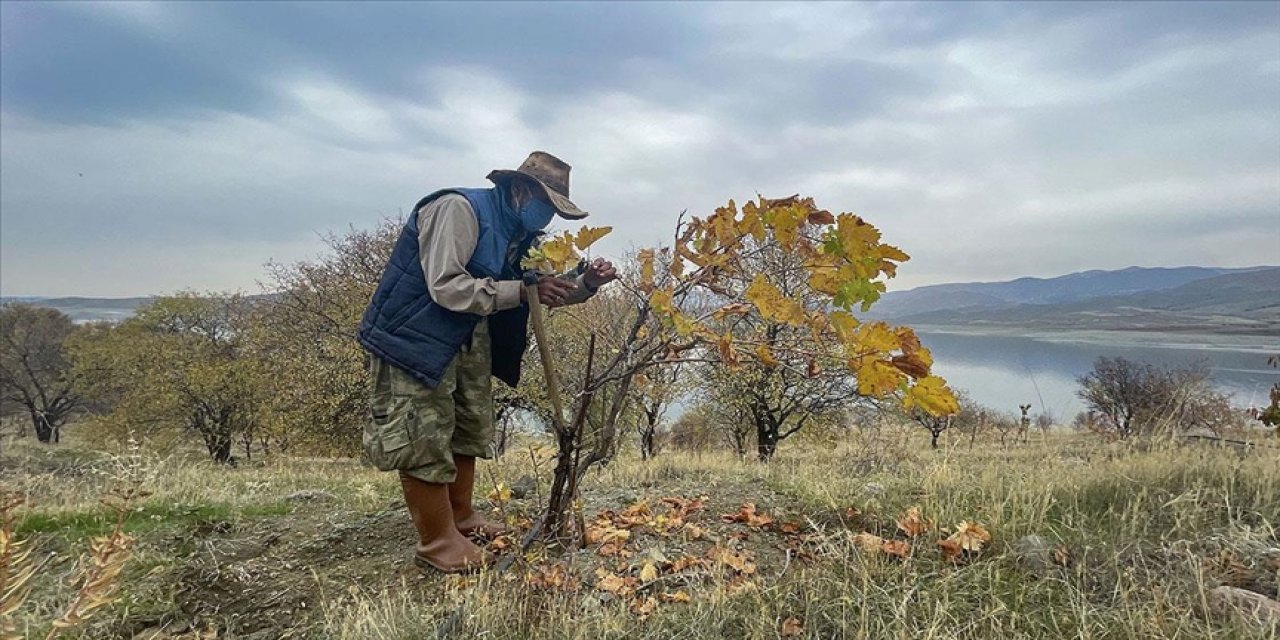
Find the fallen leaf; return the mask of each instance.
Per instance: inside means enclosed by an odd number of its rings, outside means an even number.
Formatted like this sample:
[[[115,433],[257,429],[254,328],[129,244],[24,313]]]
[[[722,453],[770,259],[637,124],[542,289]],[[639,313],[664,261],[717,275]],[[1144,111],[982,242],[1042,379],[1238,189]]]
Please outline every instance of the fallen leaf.
[[[681,589],[673,593],[663,592],[659,597],[663,602],[674,603],[688,603],[692,601],[691,595]]]
[[[628,596],[636,590],[637,584],[634,578],[621,576],[610,572],[602,568],[598,568],[596,572],[598,579],[595,586],[598,590],[613,594],[622,597]]]
[[[755,573],[756,565],[750,552],[745,550],[737,551],[716,545],[708,550],[707,554],[710,559],[725,565],[742,575],[749,575]]]
[[[698,540],[706,537],[708,530],[692,523],[686,523],[684,526],[683,531],[688,540]]]
[[[685,555],[671,563],[669,570],[674,573],[677,573],[693,567],[701,567],[705,565],[704,561],[698,558],[689,555]]]
[[[1060,566],[1069,567],[1073,562],[1073,555],[1069,547],[1063,544],[1060,544],[1054,547],[1054,563]]]
[[[789,617],[781,624],[780,635],[783,637],[797,637],[804,634],[804,627],[802,622],[798,619],[793,617]]]
[[[656,610],[658,605],[657,599],[653,597],[640,597],[631,603],[630,608],[632,613],[642,619],[646,618],[653,614]]]
[[[659,571],[653,562],[645,562],[639,574],[640,580],[645,583],[655,581],[659,576]]]
[[[488,493],[486,497],[489,501],[499,505],[504,504],[510,501],[512,497],[511,489],[504,483],[499,483],[493,490]]]
[[[651,520],[652,513],[647,502],[642,501],[628,507],[615,517],[615,522],[621,527],[629,528],[649,524]]]
[[[949,539],[944,539],[937,542],[946,560],[955,563],[959,561],[962,555],[963,550],[959,542]]]
[[[735,522],[758,528],[767,526],[773,523],[774,519],[766,513],[758,511],[754,503],[748,502],[742,504],[738,512],[727,514],[722,514],[721,519],[725,522],[733,523]]]
[[[882,550],[885,540],[879,536],[868,532],[862,532],[853,536],[852,541],[855,546],[861,550],[871,552],[879,552]]]
[[[947,539],[957,542],[963,550],[973,552],[978,552],[982,550],[984,544],[991,540],[991,536],[989,532],[979,524],[963,521],[956,526],[956,531]]]
[[[919,506],[913,506],[908,508],[902,517],[897,519],[897,523],[898,529],[908,536],[914,538],[926,532],[931,528],[933,523],[921,517]]]
[[[910,543],[904,540],[886,540],[880,549],[883,553],[905,559],[909,554],[911,546]]]

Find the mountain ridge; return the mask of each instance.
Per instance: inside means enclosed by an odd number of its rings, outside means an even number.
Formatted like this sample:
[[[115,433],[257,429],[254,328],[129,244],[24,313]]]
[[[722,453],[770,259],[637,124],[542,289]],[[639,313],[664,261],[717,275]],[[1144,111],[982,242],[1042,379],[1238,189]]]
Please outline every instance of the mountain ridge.
[[[982,299],[970,297],[971,304],[955,304],[956,295],[947,289],[928,291],[894,304],[890,295],[888,308],[863,317],[889,320],[905,324],[962,327],[1021,327],[1038,329],[1079,330],[1199,331],[1213,333],[1236,333],[1280,336],[1280,267],[1254,267],[1238,269],[1224,269],[1217,275],[1209,274],[1210,269],[1183,270],[1172,278],[1148,280],[1148,289],[1134,289],[1131,281],[1113,280],[1106,286],[1094,288],[1098,295],[1089,295],[1083,290],[1046,291],[1030,295],[999,297],[988,290]],[[1045,288],[1060,286],[1063,278],[1039,280]],[[1101,272],[1108,277],[1119,272]]]

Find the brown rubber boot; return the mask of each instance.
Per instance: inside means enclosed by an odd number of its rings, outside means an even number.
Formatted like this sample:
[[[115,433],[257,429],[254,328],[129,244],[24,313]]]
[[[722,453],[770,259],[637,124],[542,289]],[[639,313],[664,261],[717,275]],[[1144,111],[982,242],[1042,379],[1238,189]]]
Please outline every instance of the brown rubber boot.
[[[467,536],[475,534],[490,538],[508,533],[509,529],[502,525],[488,521],[474,511],[472,505],[475,469],[475,458],[470,456],[454,455],[454,460],[457,472],[455,481],[447,486],[455,524],[460,533]]]
[[[415,563],[421,568],[428,566],[444,573],[469,573],[474,572],[491,563],[493,559],[492,555],[474,544],[456,529],[447,486],[443,484],[428,483],[403,473],[400,477],[407,507],[421,539],[415,550]]]

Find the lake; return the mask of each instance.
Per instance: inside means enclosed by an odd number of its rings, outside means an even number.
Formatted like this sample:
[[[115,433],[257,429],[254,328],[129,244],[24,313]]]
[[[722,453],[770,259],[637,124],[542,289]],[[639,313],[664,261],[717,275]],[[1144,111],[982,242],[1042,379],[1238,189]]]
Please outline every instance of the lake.
[[[1267,354],[1280,354],[1280,337],[1238,336],[1194,336],[1174,334],[1102,332],[1081,332],[1023,335],[916,328],[921,339],[935,357],[934,372],[947,379],[953,388],[966,390],[978,403],[1015,415],[1019,404],[1033,404],[1032,416],[1047,410],[1059,423],[1068,423],[1084,407],[1076,395],[1076,378],[1089,372],[1096,357],[1105,356],[1147,362],[1160,366],[1182,366],[1202,360],[1211,368],[1211,380],[1221,390],[1232,393],[1234,403],[1240,406],[1266,405],[1269,387],[1280,378],[1280,370],[1267,366]]]

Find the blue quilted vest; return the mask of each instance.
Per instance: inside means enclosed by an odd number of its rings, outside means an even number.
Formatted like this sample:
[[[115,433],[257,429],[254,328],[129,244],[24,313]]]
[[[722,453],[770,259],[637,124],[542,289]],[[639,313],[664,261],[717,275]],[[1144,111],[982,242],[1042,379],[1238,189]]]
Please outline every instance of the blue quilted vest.
[[[358,335],[359,342],[367,351],[406,371],[429,387],[435,387],[462,346],[468,343],[477,324],[484,316],[453,311],[435,303],[430,297],[419,253],[419,229],[417,212],[428,203],[446,194],[465,196],[475,213],[479,228],[477,247],[466,267],[471,276],[499,279],[519,279],[519,273],[516,266],[534,239],[534,234],[527,234],[514,253],[508,251],[521,230],[516,217],[499,188],[477,189],[458,188],[438,191],[425,197],[415,205],[395,244],[381,280],[363,316]],[[513,386],[518,383],[520,362],[526,341],[527,306],[522,305],[516,309],[504,311],[489,317],[491,328],[494,375]]]

